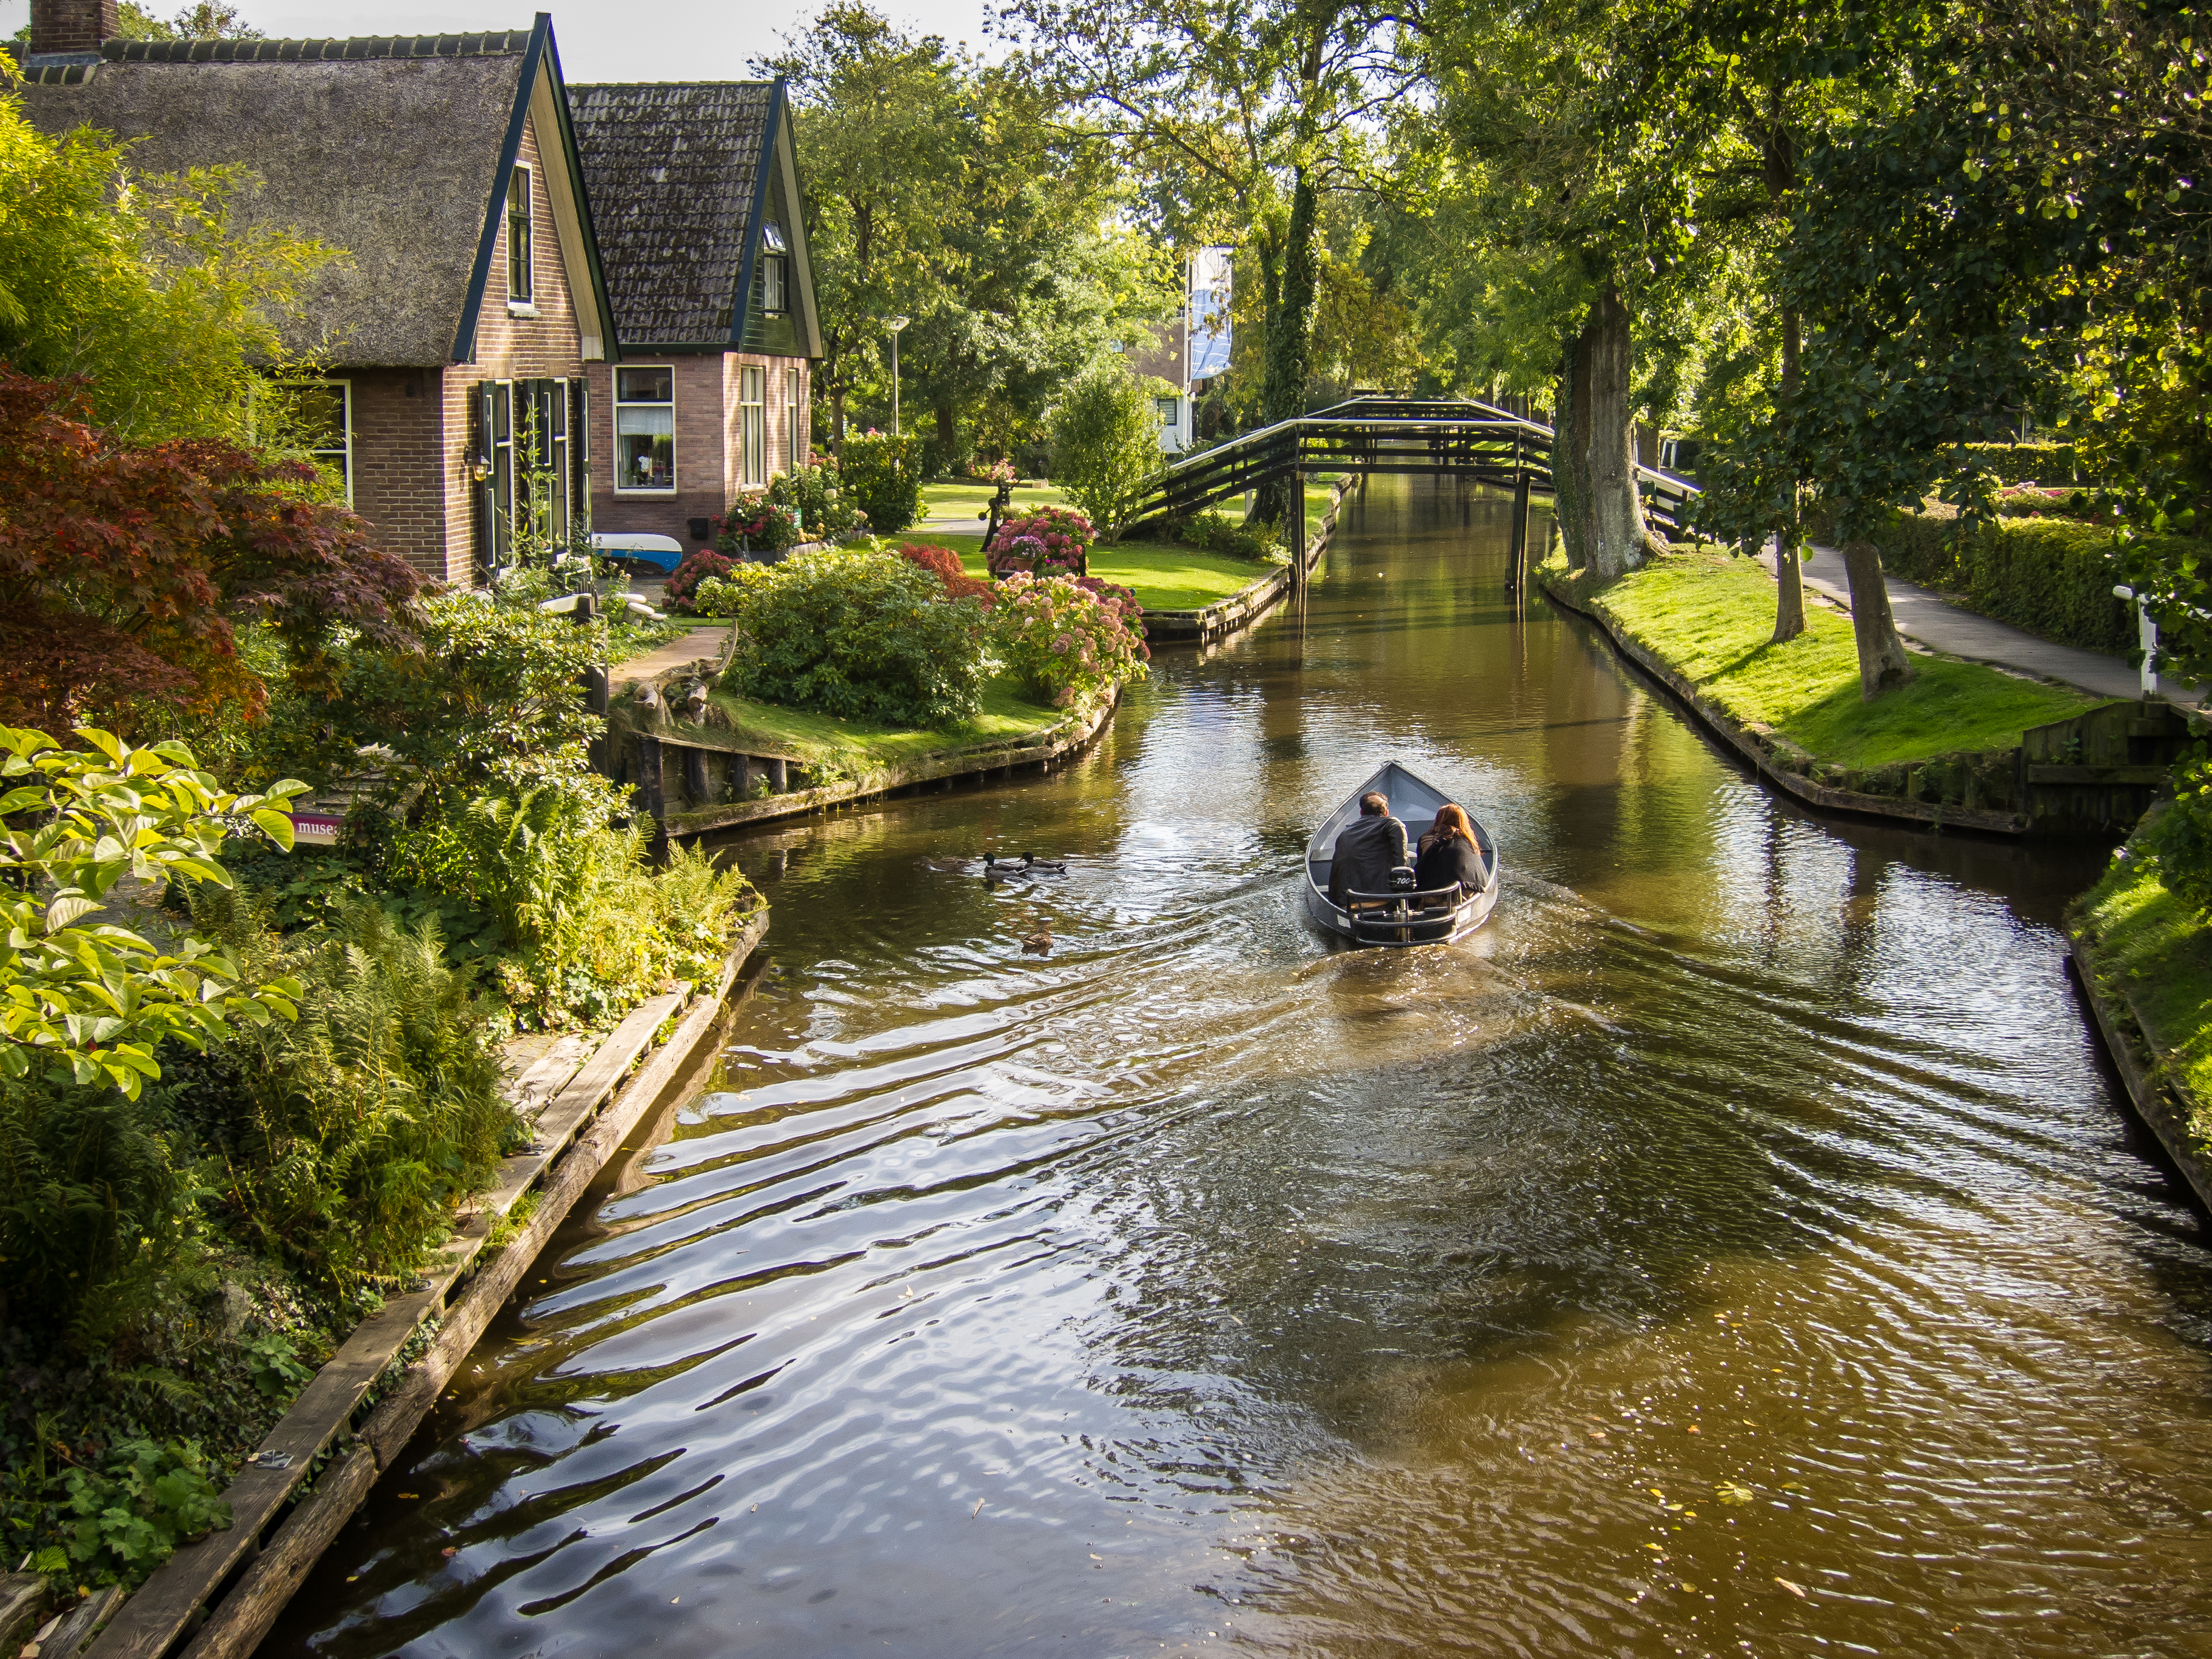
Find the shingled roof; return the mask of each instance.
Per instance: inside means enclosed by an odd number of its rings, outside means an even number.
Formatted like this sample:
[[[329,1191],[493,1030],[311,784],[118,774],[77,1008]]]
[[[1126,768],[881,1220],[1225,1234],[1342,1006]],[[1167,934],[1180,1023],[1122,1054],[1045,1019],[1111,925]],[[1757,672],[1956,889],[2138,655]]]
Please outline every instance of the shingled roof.
[[[359,366],[434,366],[469,356],[496,217],[493,208],[539,74],[553,76],[550,107],[560,107],[557,63],[544,16],[532,32],[348,40],[106,41],[96,65],[29,65],[21,97],[27,118],[50,134],[88,125],[131,141],[130,165],[146,174],[231,163],[256,176],[233,202],[234,221],[243,229],[279,226],[344,250],[348,259],[316,275],[288,348]],[[579,294],[578,310],[590,333],[591,300]],[[559,134],[539,132],[547,151],[562,143]]]
[[[746,261],[777,100],[773,82],[574,86],[569,88],[570,103],[617,331],[623,345],[706,345],[728,342]]]

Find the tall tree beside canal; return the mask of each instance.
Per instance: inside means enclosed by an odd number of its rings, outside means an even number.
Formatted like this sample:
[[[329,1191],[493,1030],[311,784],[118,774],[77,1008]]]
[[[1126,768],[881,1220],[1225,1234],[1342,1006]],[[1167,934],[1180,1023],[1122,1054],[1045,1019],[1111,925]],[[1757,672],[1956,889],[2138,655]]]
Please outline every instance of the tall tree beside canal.
[[[1260,0],[1253,5],[1222,7],[1191,0],[1015,0],[1002,13],[1027,51],[1027,63],[1092,117],[1094,137],[1116,145],[1139,177],[1144,216],[1165,243],[1180,247],[1225,240],[1251,255],[1262,295],[1264,346],[1260,415],[1267,422],[1304,413],[1322,261],[1322,214],[1329,196],[1379,192],[1388,183],[1381,129],[1417,76],[1398,51],[1401,27],[1392,14],[1336,0]],[[1287,484],[1261,490],[1253,512],[1272,520],[1293,506]]]
[[[890,404],[884,318],[902,314],[911,320],[900,339],[901,402],[933,428],[939,465],[960,465],[980,427],[999,438],[1035,428],[1058,386],[1135,316],[1149,319],[1172,307],[1172,293],[1148,249],[1114,224],[1120,180],[1111,155],[1065,130],[1055,98],[1032,78],[985,64],[935,36],[909,37],[860,0],[833,5],[757,70],[786,76],[793,87],[809,227],[817,253],[826,353],[817,377],[841,441],[850,398]]]
[[[1807,478],[1818,469],[1800,426],[1807,394],[1802,366],[1804,316],[1790,276],[1791,225],[1805,206],[1802,158],[1809,149],[1833,147],[1900,94],[1903,67],[1929,34],[1934,15],[1917,0],[1830,0],[1785,6],[1769,0],[1653,0],[1623,18],[1615,105],[1656,177],[1673,191],[1669,208],[1684,231],[1685,267],[1702,285],[1747,289],[1744,349],[1710,352],[1698,398],[1705,438],[1700,527],[1746,548],[1772,538],[1778,551],[1777,643],[1793,638],[1805,627],[1801,563]],[[1890,617],[1880,562],[1854,546],[1847,558],[1870,690],[1906,665]]]
[[[1646,198],[1656,186],[1610,100],[1599,66],[1609,45],[1602,22],[1564,3],[1515,9],[1474,3],[1431,18],[1420,40],[1422,61],[1437,91],[1441,121],[1457,157],[1456,184],[1467,198],[1462,219],[1488,250],[1494,279],[1522,289],[1519,303],[1501,308],[1522,328],[1535,327],[1558,343],[1559,520],[1571,562],[1615,576],[1643,561],[1650,538],[1636,482],[1637,334],[1638,310],[1674,303],[1668,284],[1675,257],[1662,219],[1656,234]]]

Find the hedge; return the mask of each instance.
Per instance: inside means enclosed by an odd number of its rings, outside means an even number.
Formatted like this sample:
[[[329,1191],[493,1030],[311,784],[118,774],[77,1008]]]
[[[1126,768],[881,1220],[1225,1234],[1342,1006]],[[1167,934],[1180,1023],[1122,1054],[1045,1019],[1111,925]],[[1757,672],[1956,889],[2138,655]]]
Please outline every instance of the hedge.
[[[1965,445],[1967,453],[1997,472],[2002,482],[2008,484],[2032,481],[2048,485],[2076,482],[2073,447],[2069,443],[2032,442],[1980,443]]]

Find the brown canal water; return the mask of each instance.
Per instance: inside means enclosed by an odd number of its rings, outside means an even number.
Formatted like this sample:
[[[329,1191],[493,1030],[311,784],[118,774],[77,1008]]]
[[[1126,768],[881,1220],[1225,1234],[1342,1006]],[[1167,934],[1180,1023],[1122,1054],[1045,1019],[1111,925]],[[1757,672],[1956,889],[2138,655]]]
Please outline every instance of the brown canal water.
[[[887,803],[732,842],[775,905],[770,966],[737,1011],[718,1069],[606,1176],[264,1648],[271,1655],[1746,1654],[2194,1655],[2212,1652],[2212,1307],[2203,1220],[2121,1111],[2061,970],[2060,908],[2102,856],[1808,821],[1747,780],[1573,617],[1502,599],[1503,507],[1381,480],[1347,520],[1307,607],[1206,660],[1166,653],[1086,758],[1053,775]],[[1296,871],[1308,827],[1389,757],[1450,788],[1497,832],[1510,882],[1494,921],[1469,944],[1407,954],[1331,948],[1301,919]],[[1068,861],[1067,874],[986,888],[971,861],[1029,850]]]

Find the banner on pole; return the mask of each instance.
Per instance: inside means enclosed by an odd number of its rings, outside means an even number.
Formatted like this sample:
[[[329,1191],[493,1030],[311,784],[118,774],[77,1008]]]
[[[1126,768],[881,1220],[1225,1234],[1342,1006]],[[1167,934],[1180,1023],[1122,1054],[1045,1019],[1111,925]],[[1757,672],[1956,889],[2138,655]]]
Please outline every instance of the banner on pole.
[[[1187,358],[1188,372],[1192,380],[1208,380],[1228,371],[1231,349],[1231,248],[1223,246],[1200,248],[1190,262],[1187,319],[1188,344]]]

